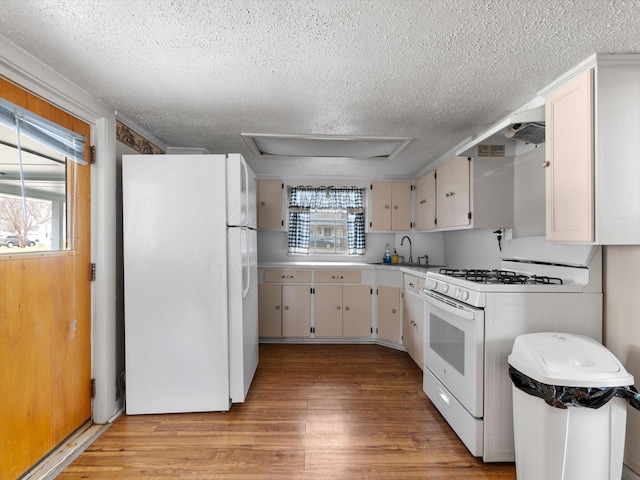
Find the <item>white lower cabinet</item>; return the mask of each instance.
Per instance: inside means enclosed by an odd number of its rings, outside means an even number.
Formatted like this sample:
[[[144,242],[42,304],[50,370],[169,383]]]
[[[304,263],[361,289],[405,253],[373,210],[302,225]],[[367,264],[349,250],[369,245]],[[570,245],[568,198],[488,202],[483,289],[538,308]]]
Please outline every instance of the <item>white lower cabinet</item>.
[[[399,287],[377,286],[377,334],[378,338],[396,344],[400,344],[400,295],[401,291]]]
[[[262,281],[258,286],[258,304],[259,336],[265,338],[298,337],[309,337],[311,332],[311,271],[289,269],[285,270],[279,269],[271,269],[262,271]]]
[[[309,285],[294,285],[258,284],[259,336],[275,338],[282,337],[309,337],[311,330],[311,297]]]
[[[403,293],[403,344],[411,357],[422,370],[423,367],[423,328],[424,302],[418,291],[419,278],[405,275],[405,287]]]
[[[371,285],[319,285],[314,288],[314,331],[316,337],[369,337],[371,333]]]

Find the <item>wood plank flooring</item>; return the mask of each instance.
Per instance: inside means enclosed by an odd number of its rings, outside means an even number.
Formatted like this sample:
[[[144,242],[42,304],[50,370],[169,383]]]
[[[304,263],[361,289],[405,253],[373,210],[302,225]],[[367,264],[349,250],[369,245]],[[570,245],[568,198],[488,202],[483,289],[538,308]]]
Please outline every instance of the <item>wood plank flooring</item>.
[[[132,479],[145,478],[168,479],[226,479],[230,480],[307,479],[321,480],[352,479],[380,480],[387,479],[516,479],[514,464],[486,464],[471,455],[430,402],[422,391],[422,372],[406,353],[376,345],[331,345],[261,344],[260,349],[260,364],[247,400],[244,404],[236,404],[226,413],[120,416],[109,429],[57,477],[61,480],[84,479]]]

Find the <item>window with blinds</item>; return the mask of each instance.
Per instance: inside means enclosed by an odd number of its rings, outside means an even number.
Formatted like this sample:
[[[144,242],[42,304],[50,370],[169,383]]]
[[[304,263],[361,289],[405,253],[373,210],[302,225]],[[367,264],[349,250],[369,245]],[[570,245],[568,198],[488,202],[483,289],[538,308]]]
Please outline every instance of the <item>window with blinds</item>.
[[[1,98],[0,99],[0,253],[15,253],[26,247],[30,250],[61,250],[69,248],[67,212],[68,204],[67,200],[69,175],[67,160],[86,165],[85,152],[86,139],[82,136]]]

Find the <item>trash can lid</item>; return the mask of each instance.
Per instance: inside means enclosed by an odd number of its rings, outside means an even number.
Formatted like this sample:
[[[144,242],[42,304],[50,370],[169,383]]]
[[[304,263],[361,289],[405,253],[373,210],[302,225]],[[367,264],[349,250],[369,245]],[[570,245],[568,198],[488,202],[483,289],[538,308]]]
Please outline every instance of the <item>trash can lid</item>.
[[[633,376],[629,374],[615,356],[600,343],[588,337],[579,335],[561,333],[543,332],[516,336],[511,354],[508,358],[508,363],[515,369],[537,381],[550,385],[576,387],[609,387],[633,385],[634,381]]]

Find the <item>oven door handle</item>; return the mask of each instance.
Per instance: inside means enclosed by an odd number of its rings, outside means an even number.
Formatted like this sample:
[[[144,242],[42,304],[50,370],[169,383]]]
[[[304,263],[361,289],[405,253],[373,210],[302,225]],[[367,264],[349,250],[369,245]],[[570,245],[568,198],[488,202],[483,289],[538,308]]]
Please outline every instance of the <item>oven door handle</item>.
[[[432,305],[456,316],[463,319],[475,321],[476,315],[474,310],[443,298],[439,297],[433,297],[430,293],[422,291],[426,301]]]

